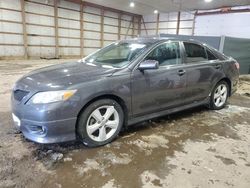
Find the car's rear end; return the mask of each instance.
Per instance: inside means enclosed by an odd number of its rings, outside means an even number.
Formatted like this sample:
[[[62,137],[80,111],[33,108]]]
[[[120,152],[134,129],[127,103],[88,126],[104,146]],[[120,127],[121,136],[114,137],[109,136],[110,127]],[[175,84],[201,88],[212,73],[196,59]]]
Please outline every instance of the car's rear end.
[[[231,89],[230,95],[231,95],[236,92],[238,83],[239,83],[239,72],[240,66],[238,62],[234,59],[232,57],[228,57],[230,58],[226,59],[223,67],[224,69],[224,71],[227,77],[231,82],[230,90]]]

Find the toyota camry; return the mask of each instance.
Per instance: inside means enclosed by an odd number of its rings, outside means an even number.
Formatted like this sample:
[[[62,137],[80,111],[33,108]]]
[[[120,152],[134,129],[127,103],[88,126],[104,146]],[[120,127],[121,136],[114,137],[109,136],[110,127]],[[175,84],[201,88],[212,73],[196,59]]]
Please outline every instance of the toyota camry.
[[[78,139],[84,144],[90,147],[105,145],[117,137],[122,128],[143,121],[201,105],[205,105],[214,110],[220,110],[225,106],[228,98],[236,91],[239,78],[239,65],[233,58],[228,57],[208,45],[192,40],[183,41],[176,39],[150,38],[138,38],[129,40],[118,41],[76,62],[72,62],[55,65],[33,71],[19,79],[14,86],[12,94],[12,114],[15,126],[20,130],[27,139],[40,143],[54,143],[70,141]]]

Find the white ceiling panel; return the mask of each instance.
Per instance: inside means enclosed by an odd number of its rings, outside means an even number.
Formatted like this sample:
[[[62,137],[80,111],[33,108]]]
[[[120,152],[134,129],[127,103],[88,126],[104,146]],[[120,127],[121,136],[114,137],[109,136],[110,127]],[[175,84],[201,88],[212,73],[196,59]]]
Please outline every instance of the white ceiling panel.
[[[104,6],[113,8],[137,14],[141,14],[143,15],[150,14],[156,9],[162,12],[185,11],[201,10],[214,9],[223,7],[228,6],[232,7],[233,6],[241,6],[250,5],[250,0],[213,0],[212,2],[208,3],[207,3],[203,0],[134,0],[132,1],[136,4],[134,8],[129,7],[130,0],[83,0],[85,1],[97,4]]]

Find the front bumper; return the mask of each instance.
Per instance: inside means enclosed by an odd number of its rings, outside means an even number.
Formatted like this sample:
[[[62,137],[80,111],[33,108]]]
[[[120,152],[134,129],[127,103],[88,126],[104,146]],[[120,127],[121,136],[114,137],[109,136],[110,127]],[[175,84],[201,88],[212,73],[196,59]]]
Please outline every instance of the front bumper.
[[[16,128],[20,130],[27,139],[38,143],[48,144],[51,143],[55,143],[71,141],[76,140],[75,131],[76,118],[72,118],[70,119],[58,120],[54,121],[40,122],[28,120],[24,119],[20,120],[20,126],[17,125],[16,121],[14,121]]]
[[[43,105],[30,105],[25,103],[24,101],[20,102],[16,101],[12,96],[11,102],[12,100],[12,110],[13,114],[12,114],[15,127],[21,131],[26,138],[32,141],[45,144],[71,141],[76,140],[75,127],[77,120],[77,112],[78,108],[76,108],[75,102],[69,101],[64,102],[60,103],[56,103]]]

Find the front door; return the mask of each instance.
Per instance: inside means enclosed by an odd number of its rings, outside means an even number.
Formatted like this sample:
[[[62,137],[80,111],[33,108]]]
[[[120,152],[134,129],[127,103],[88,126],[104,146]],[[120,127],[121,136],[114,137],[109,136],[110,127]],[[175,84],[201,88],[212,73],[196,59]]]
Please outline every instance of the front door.
[[[185,94],[186,84],[186,76],[185,72],[182,68],[182,63],[180,53],[180,49],[179,42],[166,42],[159,45],[152,50],[143,60],[155,60],[159,62],[159,69],[151,70],[147,70],[141,71],[137,69],[133,71],[131,76],[132,80],[132,99],[133,115],[138,116],[173,107],[181,105]]]

